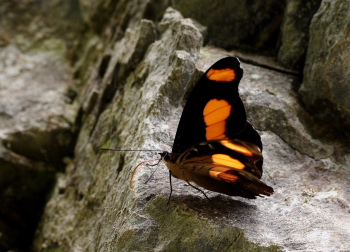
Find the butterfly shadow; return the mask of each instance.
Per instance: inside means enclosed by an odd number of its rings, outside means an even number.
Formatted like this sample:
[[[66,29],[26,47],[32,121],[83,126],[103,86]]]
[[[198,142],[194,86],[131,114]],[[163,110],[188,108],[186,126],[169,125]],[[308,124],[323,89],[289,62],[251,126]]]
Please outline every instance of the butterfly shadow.
[[[227,217],[236,219],[240,219],[245,218],[248,216],[253,216],[258,211],[257,207],[253,204],[248,202],[248,200],[235,198],[219,194],[215,194],[217,195],[209,196],[209,200],[204,197],[193,195],[175,195],[171,197],[170,204],[175,204],[179,206],[182,206],[185,210],[195,212],[200,216],[209,219],[213,219],[219,217]]]

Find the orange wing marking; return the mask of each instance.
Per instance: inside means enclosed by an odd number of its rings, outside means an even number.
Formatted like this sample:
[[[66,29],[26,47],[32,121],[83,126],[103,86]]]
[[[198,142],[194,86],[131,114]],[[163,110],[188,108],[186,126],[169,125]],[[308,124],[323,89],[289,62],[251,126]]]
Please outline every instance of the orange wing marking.
[[[234,80],[236,76],[234,69],[226,68],[224,69],[210,69],[206,75],[209,80],[221,82],[230,82]]]
[[[216,154],[212,156],[212,161],[213,159],[214,164],[227,166],[230,167],[237,169],[241,169],[241,170],[245,168],[245,165],[238,160],[230,157],[230,156],[223,154]]]
[[[231,142],[227,140],[222,140],[224,141],[220,141],[221,144],[230,149],[240,153],[246,156],[253,156],[253,154],[249,149],[245,147]]]
[[[234,171],[228,168],[219,167],[215,167],[209,171],[209,175],[213,178],[218,179],[222,179],[228,182],[232,182],[231,183],[236,181],[239,179],[238,176],[234,175]]]
[[[224,135],[226,127],[226,123],[225,121],[221,121],[219,122],[206,127],[206,139],[209,140],[218,140],[227,138],[225,134]]]
[[[206,126],[206,139],[208,140],[219,139],[225,139],[226,137],[225,133],[226,129],[226,121],[225,121],[229,116],[231,112],[232,106],[225,100],[211,99],[206,105],[203,111],[204,119]]]
[[[239,178],[239,177],[231,173],[235,173],[232,171],[228,171],[223,173],[218,174],[218,177],[228,182],[232,183],[238,180]]]

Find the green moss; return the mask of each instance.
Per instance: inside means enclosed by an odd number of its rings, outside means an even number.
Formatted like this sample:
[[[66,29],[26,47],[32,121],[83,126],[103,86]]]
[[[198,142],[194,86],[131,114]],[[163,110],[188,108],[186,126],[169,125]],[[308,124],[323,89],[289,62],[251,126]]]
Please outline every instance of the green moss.
[[[148,212],[155,221],[159,230],[156,235],[158,240],[157,246],[162,248],[162,251],[192,251],[190,252],[200,251],[279,251],[279,247],[275,246],[266,247],[260,246],[249,241],[244,236],[244,231],[240,228],[229,226],[220,226],[212,224],[207,221],[199,219],[197,216],[191,213],[184,211],[177,207],[168,206],[165,200],[158,198],[156,198],[148,203],[146,207],[146,212]]]
[[[104,143],[103,144],[100,148],[109,148],[111,143],[111,139],[106,139],[108,140]]]

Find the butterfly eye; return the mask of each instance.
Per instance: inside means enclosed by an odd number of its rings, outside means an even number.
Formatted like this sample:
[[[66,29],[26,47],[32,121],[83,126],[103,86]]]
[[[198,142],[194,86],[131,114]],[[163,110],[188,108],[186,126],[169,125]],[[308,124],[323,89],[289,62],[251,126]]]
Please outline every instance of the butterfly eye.
[[[162,158],[163,160],[168,162],[169,161],[173,159],[173,155],[170,153],[166,151],[165,151],[161,153],[157,153],[161,156],[161,160]]]

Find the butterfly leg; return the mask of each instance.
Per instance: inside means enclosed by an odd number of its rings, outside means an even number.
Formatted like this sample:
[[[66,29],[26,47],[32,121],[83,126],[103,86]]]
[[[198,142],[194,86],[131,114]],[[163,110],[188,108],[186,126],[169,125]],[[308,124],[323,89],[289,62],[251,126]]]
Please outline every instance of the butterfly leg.
[[[216,208],[219,210],[220,210],[208,197],[203,190],[200,189],[194,186],[188,182],[187,181],[188,185],[189,185],[203,194],[210,203],[211,204]]]
[[[170,188],[170,192],[168,200],[167,205],[169,205],[172,194],[172,174],[170,169],[169,171],[169,178]]]
[[[148,164],[145,165],[149,168],[152,166],[157,166],[152,172],[148,179],[143,183],[146,184],[153,178],[155,173],[157,170],[159,166],[158,166],[160,162],[159,160],[157,163],[152,165]]]

